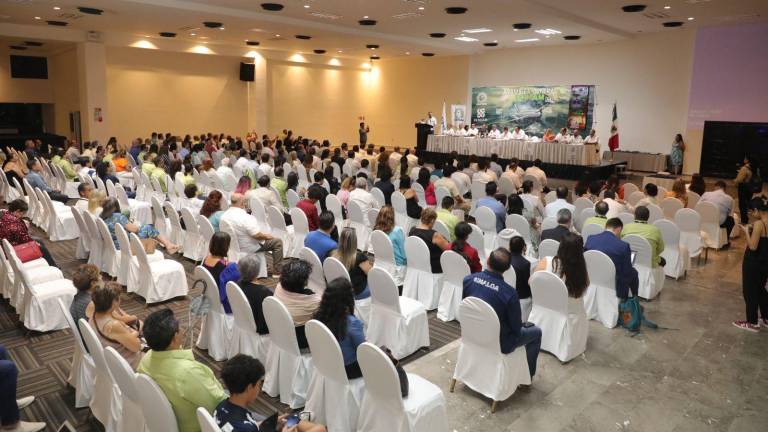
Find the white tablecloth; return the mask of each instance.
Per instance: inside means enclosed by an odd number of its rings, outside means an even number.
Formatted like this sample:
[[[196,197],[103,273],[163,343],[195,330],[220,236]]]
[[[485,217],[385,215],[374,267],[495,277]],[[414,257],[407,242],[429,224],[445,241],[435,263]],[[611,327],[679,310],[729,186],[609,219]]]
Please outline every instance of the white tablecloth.
[[[431,152],[450,153],[454,151],[461,155],[474,155],[487,157],[494,153],[504,160],[516,157],[521,160],[531,160],[540,159],[546,163],[574,165],[594,165],[597,160],[595,145],[549,143],[543,142],[534,142],[522,140],[508,140],[485,138],[473,138],[439,135],[429,135],[426,149]]]

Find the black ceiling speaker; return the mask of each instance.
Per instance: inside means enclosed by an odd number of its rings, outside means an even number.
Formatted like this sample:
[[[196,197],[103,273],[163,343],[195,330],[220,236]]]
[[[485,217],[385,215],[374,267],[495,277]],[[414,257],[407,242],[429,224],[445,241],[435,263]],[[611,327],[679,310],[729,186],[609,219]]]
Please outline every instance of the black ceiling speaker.
[[[87,7],[78,7],[78,9],[81,13],[95,15],[101,15],[103,14],[103,10],[95,8]]]
[[[565,35],[567,36],[563,36],[563,39],[571,41],[573,40],[577,40],[581,39],[581,36],[577,35]]]
[[[368,19],[358,20],[359,25],[366,26],[373,26],[377,24],[377,22],[376,20]]]
[[[434,53],[429,52],[426,52],[422,53],[422,56],[427,57],[431,57],[435,55]]]
[[[324,49],[315,49],[312,51],[316,54],[325,54],[326,52],[326,50]]]
[[[433,38],[444,38],[446,35],[446,33],[430,33],[429,36]]]
[[[160,32],[159,35],[163,37],[170,38],[176,37],[177,34],[172,32]]]
[[[523,30],[528,29],[532,27],[532,24],[530,23],[515,23],[514,25],[513,23],[513,28],[519,30]]]
[[[489,42],[482,44],[487,47],[494,47],[498,46],[498,43],[494,42]]]
[[[246,44],[249,46],[256,46],[260,45],[260,42],[256,41],[246,41]]]
[[[10,45],[9,48],[15,50],[27,50],[27,47],[25,46],[14,45]]]
[[[34,47],[39,47],[45,45],[41,42],[33,41],[26,41],[23,43],[27,46]]]
[[[295,35],[295,38],[298,39],[304,40],[308,40],[312,39],[312,36],[306,35]]]
[[[638,4],[635,4],[631,5],[627,5],[622,7],[622,10],[627,13],[635,13],[644,11],[646,9],[646,5]]]
[[[372,55],[374,56],[370,56],[370,60],[379,60],[380,58],[380,56],[376,55]]]
[[[664,22],[663,25],[665,27],[673,28],[675,27],[679,27],[683,26],[684,23],[679,21],[673,21],[669,22]]]
[[[463,14],[467,12],[469,10],[465,7],[448,7],[444,9],[447,14]]]
[[[67,22],[63,21],[47,21],[47,24],[53,26],[67,26],[68,24]]]
[[[255,64],[251,63],[247,63],[241,62],[240,65],[240,81],[249,81],[251,82],[255,80]]]
[[[208,28],[219,28],[223,26],[224,25],[220,22],[207,21],[203,22],[203,25]]]
[[[261,5],[262,9],[263,9],[267,11],[279,11],[283,10],[284,6],[284,5],[277,3],[262,3]]]
[[[365,48],[372,49],[378,49],[380,46],[377,44],[369,44],[365,46],[367,47]]]

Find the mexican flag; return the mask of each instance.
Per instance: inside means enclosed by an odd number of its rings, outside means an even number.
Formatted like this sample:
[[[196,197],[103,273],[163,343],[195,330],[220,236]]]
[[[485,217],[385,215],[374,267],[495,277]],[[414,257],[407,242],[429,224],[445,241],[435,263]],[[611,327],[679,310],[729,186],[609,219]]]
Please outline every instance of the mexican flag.
[[[617,106],[614,102],[612,117],[612,122],[611,133],[610,138],[608,144],[610,151],[613,152],[617,150],[619,146],[619,135],[618,131],[617,110]]]

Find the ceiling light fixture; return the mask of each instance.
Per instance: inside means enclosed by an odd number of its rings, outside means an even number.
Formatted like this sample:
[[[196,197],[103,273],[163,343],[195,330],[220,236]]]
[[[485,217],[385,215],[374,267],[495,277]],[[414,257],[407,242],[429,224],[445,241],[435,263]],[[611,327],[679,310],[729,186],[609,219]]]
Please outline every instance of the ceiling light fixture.
[[[513,29],[518,30],[523,30],[528,29],[532,27],[532,24],[530,23],[516,23],[514,24],[513,25]]]
[[[359,21],[358,20],[359,25],[368,26],[372,26],[377,24],[377,22],[376,20],[368,19],[367,18]]]
[[[571,41],[573,40],[577,40],[581,39],[581,36],[577,35],[565,35],[567,36],[563,36],[563,39]]]
[[[421,56],[428,57],[432,57],[436,54],[429,52],[425,52],[421,54],[423,55]]]
[[[679,21],[673,21],[669,22],[664,22],[662,25],[669,28],[679,27],[683,26],[684,23]]]
[[[410,55],[412,53],[408,52],[405,52],[406,55]]]
[[[37,16],[35,16],[34,19],[37,20],[41,20],[41,17]]]
[[[176,33],[170,32],[161,32],[158,34],[162,37],[172,38],[176,36]]]
[[[442,33],[436,32],[438,33],[430,33],[429,36],[433,38],[444,38],[446,35],[446,33]]]
[[[316,54],[325,54],[326,52],[326,50],[324,49],[315,49],[312,51]]]
[[[307,9],[310,8],[310,5],[304,5],[303,7]]]
[[[52,8],[55,10],[61,10],[61,7],[55,6]]]
[[[481,33],[490,32],[493,30],[486,28],[477,28],[475,29],[467,29],[463,30],[463,32],[468,33]]]
[[[78,7],[77,9],[81,12],[85,14],[96,15],[102,15],[104,11],[100,9],[87,7]]]
[[[546,28],[548,29],[541,29],[535,30],[535,32],[540,34],[547,35],[554,35],[563,33],[559,31],[554,29]]]
[[[260,42],[256,41],[246,41],[246,45],[251,46],[256,46],[260,45]]]
[[[308,40],[312,39],[312,36],[306,35],[295,35],[296,40],[297,39],[304,40]]]
[[[366,48],[371,49],[378,49],[380,46],[377,44],[368,44],[367,43]]]
[[[454,39],[459,41],[466,42],[477,42],[478,40],[479,39],[463,36],[459,36],[461,37],[455,37]]]
[[[624,12],[629,13],[635,13],[644,11],[646,9],[646,5],[640,4],[631,4],[633,5],[628,5],[624,6],[621,8]]]
[[[223,26],[224,25],[220,22],[207,21],[203,22],[203,25],[208,28],[219,28]]]
[[[267,11],[281,11],[284,7],[284,5],[277,3],[262,3],[261,5],[262,9],[266,10]]]
[[[463,14],[467,12],[469,10],[465,7],[448,7],[444,9],[447,14],[455,14],[453,15]]]
[[[667,5],[668,6],[664,6],[664,9],[669,10],[667,9],[671,9],[671,6]]]
[[[418,6],[418,10],[422,11],[425,10],[425,7],[421,6],[419,8]]]
[[[489,42],[482,44],[487,47],[494,47],[498,46],[498,43],[496,42]]]
[[[689,17],[687,19],[690,21],[692,21],[696,18],[692,17]]]
[[[190,36],[196,36],[196,33],[190,33]]]
[[[47,24],[53,26],[67,26],[68,24],[67,22],[63,21],[47,21]]]
[[[533,42],[541,40],[537,38],[528,38],[530,39],[525,39],[515,40],[515,42],[520,43]]]

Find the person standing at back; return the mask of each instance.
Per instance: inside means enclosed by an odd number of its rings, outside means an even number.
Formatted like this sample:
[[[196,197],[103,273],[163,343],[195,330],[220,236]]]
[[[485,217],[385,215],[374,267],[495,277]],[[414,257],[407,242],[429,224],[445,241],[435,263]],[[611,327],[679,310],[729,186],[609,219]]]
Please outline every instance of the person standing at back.
[[[369,131],[370,133],[370,129],[364,122],[360,122],[359,127],[359,142],[361,146],[367,144],[368,136]]]
[[[768,277],[768,199],[762,196],[753,200],[751,206],[759,212],[759,218],[748,231],[747,244],[742,264],[742,276],[743,294],[746,307],[746,321],[738,320],[733,322],[734,326],[752,332],[758,332],[761,325],[768,328],[768,293],[765,288]],[[757,320],[759,311],[761,319]]]
[[[749,223],[749,205],[753,194],[751,188],[751,182],[753,174],[751,162],[748,156],[745,156],[741,168],[740,168],[734,181],[737,185],[739,206],[740,221],[743,226]]]

